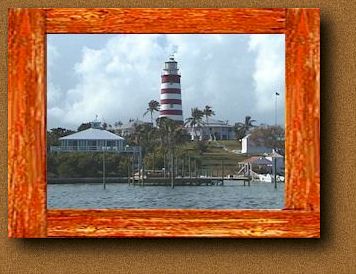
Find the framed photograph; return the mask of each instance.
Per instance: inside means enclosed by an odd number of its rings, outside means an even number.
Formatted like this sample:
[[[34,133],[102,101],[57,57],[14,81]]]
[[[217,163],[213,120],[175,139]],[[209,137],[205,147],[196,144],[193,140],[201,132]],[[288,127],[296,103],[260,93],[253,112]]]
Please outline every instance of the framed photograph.
[[[260,238],[320,238],[320,9],[239,9],[231,8],[209,9],[152,9],[148,8],[120,9],[29,9],[9,9],[8,28],[8,234],[11,238],[96,237],[231,237]]]

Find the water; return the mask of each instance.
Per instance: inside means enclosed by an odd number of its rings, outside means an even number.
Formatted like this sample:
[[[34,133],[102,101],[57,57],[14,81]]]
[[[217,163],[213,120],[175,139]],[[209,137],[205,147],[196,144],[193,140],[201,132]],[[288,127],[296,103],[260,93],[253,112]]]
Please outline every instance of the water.
[[[101,184],[88,184],[84,183],[74,184],[49,184],[47,191],[48,208],[108,208],[112,209],[125,208],[138,208],[142,209],[149,208],[159,208],[224,209],[274,209],[283,208],[284,188],[284,184],[278,184],[278,188],[274,190],[274,185],[270,183],[251,183],[250,187],[242,185],[233,181],[225,181],[225,186],[177,186],[173,189],[166,186],[144,186],[121,184],[106,184],[106,191]]]

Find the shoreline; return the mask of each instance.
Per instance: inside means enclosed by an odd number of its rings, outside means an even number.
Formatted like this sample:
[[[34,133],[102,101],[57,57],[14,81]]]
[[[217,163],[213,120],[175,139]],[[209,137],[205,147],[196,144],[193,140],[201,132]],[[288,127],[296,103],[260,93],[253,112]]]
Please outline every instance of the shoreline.
[[[142,181],[137,181],[129,183],[127,177],[105,177],[105,183],[110,184],[121,184],[142,185],[148,186],[161,185],[170,185],[170,178],[149,178],[144,180],[143,185]],[[89,178],[47,178],[47,184],[55,185],[61,184],[59,185],[70,184],[103,184],[103,177],[91,177]],[[212,181],[220,181],[215,183],[209,183],[209,185],[219,185],[221,184],[221,178],[207,179],[209,178],[191,178],[195,181],[201,181],[199,184],[189,183],[188,184],[189,178],[186,178],[183,183],[182,178],[176,178],[174,184],[174,185],[187,186],[204,185],[209,182],[202,182],[207,180]],[[238,181],[231,180],[230,178],[224,178],[224,182],[229,184],[244,185],[242,182]],[[252,180],[250,184],[272,184],[272,182],[260,181]],[[277,181],[278,184],[284,184],[284,182]]]

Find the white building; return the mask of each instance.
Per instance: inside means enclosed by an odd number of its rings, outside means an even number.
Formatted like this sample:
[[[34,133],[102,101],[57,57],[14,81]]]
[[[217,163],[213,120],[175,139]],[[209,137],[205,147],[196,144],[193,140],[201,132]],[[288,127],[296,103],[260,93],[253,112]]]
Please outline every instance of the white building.
[[[92,127],[88,129],[63,137],[59,138],[60,146],[52,146],[50,151],[65,151],[69,152],[74,151],[115,151],[120,152],[124,150],[124,138],[117,135],[108,131],[98,128],[97,123],[92,123]]]
[[[203,121],[201,126],[190,127],[189,124],[186,128],[189,134],[191,135],[192,139],[207,140],[231,140],[235,139],[236,135],[232,125],[228,124],[228,122],[226,121],[211,119],[209,118],[207,122]]]

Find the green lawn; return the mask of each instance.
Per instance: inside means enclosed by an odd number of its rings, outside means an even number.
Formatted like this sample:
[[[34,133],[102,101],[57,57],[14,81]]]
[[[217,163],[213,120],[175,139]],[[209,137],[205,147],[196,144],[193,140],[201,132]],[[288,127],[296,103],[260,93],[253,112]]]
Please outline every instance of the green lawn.
[[[217,174],[221,174],[222,162],[223,166],[225,175],[230,174],[236,174],[238,170],[238,162],[239,162],[249,157],[245,155],[237,154],[230,151],[235,150],[240,150],[242,146],[238,142],[233,140],[225,141],[211,142],[208,146],[207,151],[200,155],[193,142],[186,144],[183,149],[185,154],[182,154],[186,156],[190,155],[193,159],[194,158],[198,159],[201,163],[202,174],[206,174],[207,170],[210,175],[213,171],[215,175]],[[223,146],[217,146],[217,143],[221,145]],[[224,147],[227,149],[226,151]]]
[[[241,143],[235,140],[221,140],[216,142],[220,143],[218,144],[224,145],[227,149],[234,150],[241,150]]]

